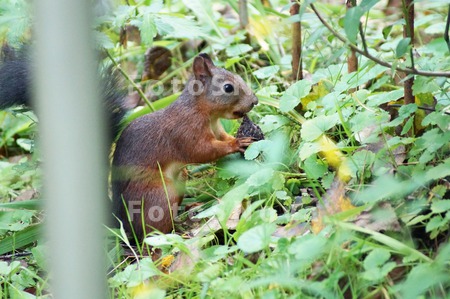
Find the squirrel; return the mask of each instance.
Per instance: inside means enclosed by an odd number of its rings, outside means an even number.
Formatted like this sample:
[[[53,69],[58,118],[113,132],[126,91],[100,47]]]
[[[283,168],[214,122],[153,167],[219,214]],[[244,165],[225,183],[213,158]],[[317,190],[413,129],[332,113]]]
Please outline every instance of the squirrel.
[[[155,229],[163,233],[168,233],[174,229],[172,220],[183,197],[183,176],[181,170],[186,164],[211,162],[232,153],[243,152],[255,140],[251,137],[235,138],[225,132],[220,122],[220,118],[236,119],[244,117],[259,101],[241,77],[224,69],[216,67],[208,54],[199,54],[193,61],[193,76],[187,83],[179,98],[167,108],[141,117],[132,122],[123,131],[117,142],[112,164],[112,184],[114,211],[119,219],[127,219],[128,215],[131,221],[122,221],[126,231],[133,231],[138,238],[142,238],[149,232]]]
[[[123,225],[126,232],[134,235],[141,241],[146,234],[154,230],[166,233],[173,231],[173,221],[184,194],[184,180],[182,171],[185,165],[192,163],[205,163],[212,162],[229,154],[244,151],[255,139],[251,137],[242,137],[236,138],[226,133],[219,118],[236,119],[244,117],[259,101],[241,77],[226,70],[215,66],[208,54],[199,54],[193,61],[193,74],[178,99],[166,108],[137,118],[124,128],[117,139],[112,161],[111,176],[113,213]],[[30,75],[31,63],[25,56],[3,48],[3,60],[0,64],[0,109],[18,105],[30,105]],[[115,139],[121,129],[120,122],[126,113],[125,102],[126,92],[120,86],[114,72],[102,72],[102,96],[106,109],[110,116],[111,142]]]

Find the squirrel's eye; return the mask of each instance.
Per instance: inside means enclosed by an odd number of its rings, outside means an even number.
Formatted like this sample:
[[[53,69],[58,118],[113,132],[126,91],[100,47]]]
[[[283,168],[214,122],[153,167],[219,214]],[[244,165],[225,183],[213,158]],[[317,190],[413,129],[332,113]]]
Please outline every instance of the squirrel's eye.
[[[234,89],[233,85],[229,84],[225,84],[223,88],[226,93],[231,93],[235,90]]]

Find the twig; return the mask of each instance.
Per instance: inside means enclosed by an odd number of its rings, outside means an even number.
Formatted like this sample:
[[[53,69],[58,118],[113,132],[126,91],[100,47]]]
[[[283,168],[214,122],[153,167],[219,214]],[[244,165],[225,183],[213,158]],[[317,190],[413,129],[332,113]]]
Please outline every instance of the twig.
[[[364,52],[368,53],[368,50],[366,41],[365,36],[363,30],[362,23],[360,22],[359,26],[359,30]]]
[[[358,53],[362,55],[380,65],[392,69],[393,65],[376,57],[372,55],[366,51],[360,49],[356,46],[348,41],[345,37],[340,34],[335,30],[332,27],[329,23],[327,23],[317,10],[314,5],[315,4],[310,4],[311,9],[312,9],[320,21],[333,35]],[[430,77],[450,77],[450,72],[434,71],[426,71],[414,69],[397,67],[396,70],[402,72],[409,74],[425,76]]]
[[[114,65],[118,70],[133,87],[135,90],[140,96],[153,113],[154,112],[157,111],[156,110],[153,105],[145,95],[141,88],[136,84],[120,66],[115,60],[112,56],[109,51],[106,51],[107,55]]]
[[[436,109],[430,107],[418,106],[417,107],[418,109],[426,111],[435,112],[436,112]],[[395,108],[399,108],[405,105],[402,104],[389,104],[386,106]],[[450,112],[444,111],[443,112],[444,114],[449,115],[450,115]]]

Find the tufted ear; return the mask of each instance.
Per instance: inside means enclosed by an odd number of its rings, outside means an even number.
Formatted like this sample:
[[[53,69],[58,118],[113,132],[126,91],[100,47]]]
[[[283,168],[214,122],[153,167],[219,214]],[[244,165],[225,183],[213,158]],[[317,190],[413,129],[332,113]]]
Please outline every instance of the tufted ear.
[[[204,82],[206,78],[208,78],[212,77],[212,72],[211,70],[215,67],[211,59],[208,54],[202,53],[201,52],[194,60],[193,67],[194,75],[196,79],[201,81]]]

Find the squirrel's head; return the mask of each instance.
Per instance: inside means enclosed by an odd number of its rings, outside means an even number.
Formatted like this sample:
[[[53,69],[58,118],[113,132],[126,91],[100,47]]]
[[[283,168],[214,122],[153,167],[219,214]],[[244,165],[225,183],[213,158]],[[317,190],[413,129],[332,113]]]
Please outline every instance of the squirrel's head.
[[[200,101],[204,101],[214,116],[225,118],[233,119],[242,117],[252,109],[258,102],[257,98],[241,77],[226,70],[215,66],[210,57],[206,54],[202,53],[195,58],[193,66],[194,80],[191,80],[188,87],[193,94]]]

